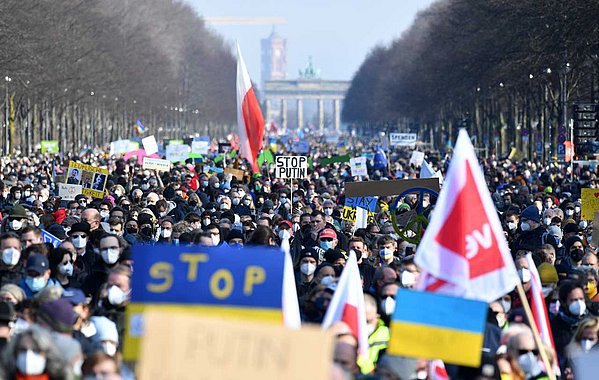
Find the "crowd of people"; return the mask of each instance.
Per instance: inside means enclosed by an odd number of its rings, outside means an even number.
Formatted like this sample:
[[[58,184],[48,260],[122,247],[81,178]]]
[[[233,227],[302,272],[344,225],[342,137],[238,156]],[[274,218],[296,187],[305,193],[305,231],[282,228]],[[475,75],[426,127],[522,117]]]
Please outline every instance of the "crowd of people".
[[[430,218],[436,196],[403,195],[398,201],[393,197],[378,197],[376,208],[365,228],[357,228],[354,220],[344,220],[345,184],[356,179],[345,161],[320,166],[317,158],[335,154],[335,147],[314,144],[310,155],[315,160],[307,178],[292,182],[274,178],[266,164],[261,172],[239,178],[229,173],[205,171],[207,167],[222,167],[224,163],[211,161],[176,163],[167,173],[144,169],[135,158],[128,160],[94,151],[79,157],[17,157],[2,159],[0,190],[1,233],[0,238],[0,379],[134,379],[133,364],[122,361],[125,313],[131,295],[131,277],[135,267],[130,250],[133,245],[222,246],[240,248],[244,246],[278,246],[287,241],[294,264],[297,294],[303,324],[320,324],[336,289],[338,279],[352,250],[356,255],[363,285],[370,348],[368,357],[357,357],[357,341],[348,326],[338,322],[332,327],[336,338],[332,376],[336,378],[383,379],[430,379],[435,362],[386,355],[396,294],[400,288],[414,288],[421,274],[413,259],[419,242],[418,231],[404,226],[418,213]],[[541,279],[556,350],[536,345],[517,293],[508,294],[489,305],[481,367],[473,368],[445,365],[449,376],[456,379],[535,379],[547,376],[538,353],[543,349],[564,379],[573,379],[575,357],[595,351],[599,328],[599,270],[592,221],[581,219],[580,188],[599,188],[596,169],[576,165],[573,172],[560,165],[492,157],[480,161],[525,291],[530,291],[531,274],[525,255],[531,253]],[[103,199],[79,195],[68,201],[58,197],[58,183],[67,183],[68,159],[110,170]],[[383,165],[376,157],[368,162],[368,175],[361,180],[418,179],[419,167],[409,163],[409,149],[390,150]],[[450,152],[427,151],[426,159],[437,170],[444,172],[451,157]],[[60,240],[58,244],[43,243],[42,229]],[[372,152],[372,147],[357,144],[350,153]],[[230,167],[246,170],[243,160],[227,160]],[[393,228],[392,219],[399,220],[400,229]]]

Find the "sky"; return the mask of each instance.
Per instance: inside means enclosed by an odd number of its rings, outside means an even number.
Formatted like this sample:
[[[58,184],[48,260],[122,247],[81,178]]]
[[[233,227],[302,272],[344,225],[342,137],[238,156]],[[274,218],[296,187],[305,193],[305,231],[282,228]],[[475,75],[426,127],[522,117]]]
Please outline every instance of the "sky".
[[[287,79],[297,79],[299,70],[305,67],[311,55],[315,68],[320,69],[321,79],[336,80],[351,80],[368,53],[377,45],[387,45],[396,38],[411,25],[418,11],[426,9],[435,0],[260,0],[184,0],[196,9],[199,15],[207,17],[271,17],[284,18],[286,23],[275,26],[277,33],[287,39]],[[233,51],[235,41],[239,42],[242,53],[253,82],[260,83],[260,40],[269,36],[273,28],[272,24],[246,26],[232,25],[214,25],[210,27],[230,43]]]

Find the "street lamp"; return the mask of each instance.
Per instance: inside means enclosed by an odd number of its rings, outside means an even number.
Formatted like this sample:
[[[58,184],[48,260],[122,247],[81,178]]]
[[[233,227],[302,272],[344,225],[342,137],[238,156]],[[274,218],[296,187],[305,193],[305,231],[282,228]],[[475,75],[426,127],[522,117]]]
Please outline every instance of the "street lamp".
[[[10,139],[9,122],[10,124],[9,116],[10,112],[9,97],[9,85],[12,80],[12,78],[8,76],[5,76],[5,90],[6,88],[5,97],[5,103],[6,107],[5,108],[5,147],[4,154],[8,156],[10,149]]]

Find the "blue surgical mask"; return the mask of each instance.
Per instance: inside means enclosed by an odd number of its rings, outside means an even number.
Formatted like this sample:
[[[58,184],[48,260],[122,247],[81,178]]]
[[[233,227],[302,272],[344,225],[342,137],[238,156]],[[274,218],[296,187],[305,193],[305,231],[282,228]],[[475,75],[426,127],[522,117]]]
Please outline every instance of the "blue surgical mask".
[[[47,283],[46,279],[42,276],[38,277],[33,277],[27,276],[25,280],[26,283],[29,288],[35,293],[39,292],[40,291],[45,287]]]
[[[320,247],[325,250],[332,249],[333,247],[333,241],[321,241],[320,243]]]

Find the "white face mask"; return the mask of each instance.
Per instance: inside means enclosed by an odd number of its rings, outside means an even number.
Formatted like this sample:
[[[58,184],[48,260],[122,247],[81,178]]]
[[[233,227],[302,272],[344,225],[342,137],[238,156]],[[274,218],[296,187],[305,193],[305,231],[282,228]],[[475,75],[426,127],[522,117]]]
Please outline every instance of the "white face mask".
[[[333,209],[331,208],[324,208],[324,214],[328,216],[332,215],[333,211]]]
[[[546,218],[544,219],[545,225],[549,226],[551,224],[552,218]]]
[[[211,219],[207,218],[205,219],[203,219],[202,222],[204,226],[208,226],[211,222]]]
[[[104,219],[109,217],[109,211],[100,211],[100,216]]]
[[[46,363],[46,358],[42,355],[38,353],[31,350],[27,350],[26,352],[20,352],[17,357],[17,362],[16,364],[18,369],[22,374],[29,375],[39,375],[43,373],[45,369]]]
[[[580,213],[581,209],[579,206],[576,206],[575,209],[575,213],[578,213],[576,214]]]
[[[12,266],[16,265],[19,261],[20,257],[20,251],[14,248],[7,248],[2,251],[2,259],[4,263],[8,266]]]
[[[528,222],[525,222],[521,223],[521,230],[524,231],[529,231],[531,228],[530,224]]]
[[[240,201],[240,198],[233,198],[232,200],[232,204],[236,206],[239,205]]]
[[[73,264],[69,263],[65,264],[62,264],[58,266],[59,272],[63,275],[69,277],[73,275]]]
[[[108,355],[112,357],[116,354],[117,348],[117,347],[114,343],[110,342],[103,342],[101,343],[103,351]]]
[[[283,240],[287,240],[291,238],[291,235],[287,229],[281,229],[283,230],[279,230],[278,233],[279,238]]]
[[[313,274],[316,268],[316,265],[311,263],[305,263],[300,265],[300,270],[304,275],[309,276]]]
[[[537,357],[531,352],[519,356],[517,361],[519,366],[526,375],[526,379],[536,376],[541,373],[541,371]]]
[[[220,210],[229,210],[230,208],[228,204],[226,203],[222,203],[220,206]]]
[[[168,229],[162,229],[160,233],[163,238],[170,238],[172,234],[172,230]]]
[[[76,237],[72,239],[72,242],[75,247],[75,248],[80,249],[85,247],[87,243],[87,238],[80,237]]]
[[[566,215],[568,216],[572,216],[574,214],[574,210],[572,209],[566,209]]]
[[[121,290],[118,286],[114,285],[109,288],[108,289],[108,302],[114,306],[118,306],[124,303],[127,299],[127,294]]]
[[[585,314],[586,310],[586,304],[584,300],[576,300],[569,305],[568,309],[571,314],[575,316],[581,316]]]
[[[213,246],[217,246],[220,242],[220,240],[219,235],[211,235]]]
[[[390,297],[386,297],[382,302],[381,306],[382,310],[385,315],[390,316],[392,315],[395,309],[396,303],[394,298]]]
[[[331,275],[326,275],[328,276],[324,276],[320,281],[320,285],[322,285],[326,287],[334,283],[335,281],[334,277]]]
[[[11,229],[17,231],[15,230],[19,230],[22,228],[23,224],[24,223],[19,220],[12,220],[9,224],[9,225]]]
[[[510,231],[512,231],[516,230],[517,226],[517,224],[516,223],[508,222],[507,225]]]
[[[243,203],[245,206],[249,206],[251,203],[251,201],[249,200],[244,200]]]
[[[101,256],[104,261],[108,264],[111,265],[117,262],[120,252],[118,248],[112,248],[108,249],[105,249],[101,250]]]
[[[402,272],[401,271],[400,281],[401,279],[402,286],[407,288],[408,287],[413,286],[416,282],[416,276],[411,272],[406,270]]]
[[[582,339],[581,342],[582,349],[586,352],[590,351],[590,349],[594,346],[595,346],[596,343],[597,342],[586,339]]]

